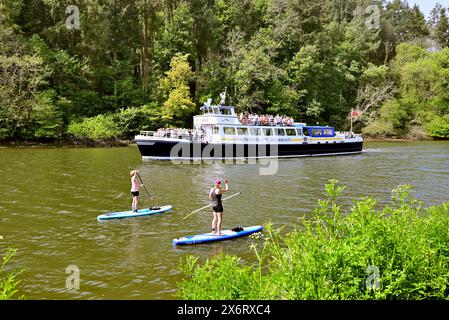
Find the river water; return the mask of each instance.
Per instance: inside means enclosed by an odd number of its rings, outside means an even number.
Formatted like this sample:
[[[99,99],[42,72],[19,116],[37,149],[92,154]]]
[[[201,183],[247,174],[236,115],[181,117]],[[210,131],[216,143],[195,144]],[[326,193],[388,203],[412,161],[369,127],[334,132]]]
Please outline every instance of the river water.
[[[287,159],[278,160],[275,175],[260,175],[262,169],[268,165],[260,163],[175,165],[169,162],[142,161],[136,147],[110,148],[0,148],[0,237],[0,255],[8,248],[17,248],[15,259],[8,269],[22,269],[20,291],[29,299],[174,299],[178,281],[184,279],[177,266],[187,254],[199,255],[202,260],[222,252],[235,254],[246,260],[252,260],[250,244],[260,240],[245,238],[219,243],[174,248],[170,242],[176,237],[209,231],[211,218],[208,210],[196,213],[184,221],[182,217],[194,210],[208,204],[207,194],[216,177],[229,179],[232,190],[243,194],[226,202],[223,227],[259,225],[270,221],[276,226],[290,226],[303,217],[312,217],[317,200],[324,197],[324,185],[330,179],[336,179],[347,187],[339,201],[346,207],[355,199],[367,196],[376,196],[380,205],[389,201],[391,190],[402,183],[414,185],[413,194],[429,207],[449,200],[449,142],[368,142],[360,155]],[[141,190],[141,206],[173,204],[174,212],[140,218],[97,222],[96,216],[106,212],[129,210],[131,201],[129,171],[138,168],[153,199],[144,196],[145,190]],[[72,267],[79,270],[79,289],[68,289],[66,285],[67,278],[74,275]]]

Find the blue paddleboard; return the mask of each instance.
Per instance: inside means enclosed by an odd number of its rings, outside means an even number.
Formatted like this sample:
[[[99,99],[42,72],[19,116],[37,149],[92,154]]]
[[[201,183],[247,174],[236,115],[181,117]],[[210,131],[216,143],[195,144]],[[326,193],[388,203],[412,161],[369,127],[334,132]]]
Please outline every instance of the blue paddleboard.
[[[97,216],[97,221],[116,219],[131,218],[144,216],[162,213],[173,210],[171,204],[166,206],[159,207],[161,208],[157,210],[152,210],[148,208],[144,209],[138,210],[138,212],[134,213],[131,211],[117,212],[104,214]]]
[[[177,238],[172,241],[173,245],[184,245],[197,244],[211,242],[228,240],[236,238],[250,235],[257,232],[259,232],[264,228],[261,226],[252,226],[250,227],[243,227],[243,230],[239,231],[226,230],[222,231],[223,235],[220,236],[212,233],[208,233],[197,235],[188,236]]]

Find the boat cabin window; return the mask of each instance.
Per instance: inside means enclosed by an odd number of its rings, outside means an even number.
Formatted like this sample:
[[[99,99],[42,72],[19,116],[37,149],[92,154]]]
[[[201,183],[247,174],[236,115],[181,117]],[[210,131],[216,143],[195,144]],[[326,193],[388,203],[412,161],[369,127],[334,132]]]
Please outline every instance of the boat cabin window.
[[[218,107],[212,107],[213,114],[220,114],[220,111]]]
[[[335,136],[334,131],[332,128],[328,128],[323,130],[324,134],[324,136],[331,137]]]
[[[286,130],[285,128],[287,136],[294,136],[298,135],[296,133],[296,129],[287,128]]]
[[[262,129],[256,128],[250,128],[250,134],[256,136],[262,135],[261,130]]]
[[[308,128],[304,128],[303,131],[304,136],[309,136],[309,129]]]
[[[312,136],[316,137],[321,136],[322,136],[322,129],[312,129]]]
[[[237,127],[237,131],[238,135],[248,135],[248,128],[242,127]]]
[[[213,128],[213,133],[214,135],[218,135],[219,133],[219,127],[215,126]]]
[[[221,109],[221,114],[224,115],[233,115],[232,112],[232,110],[228,108],[225,108]]]
[[[276,135],[281,136],[285,136],[285,132],[284,128],[276,128],[275,130],[274,128],[275,134]]]
[[[233,127],[224,127],[223,126],[225,135],[233,135],[237,134],[235,132],[235,128]]]
[[[262,129],[265,136],[270,136],[274,135],[271,128],[264,128]]]

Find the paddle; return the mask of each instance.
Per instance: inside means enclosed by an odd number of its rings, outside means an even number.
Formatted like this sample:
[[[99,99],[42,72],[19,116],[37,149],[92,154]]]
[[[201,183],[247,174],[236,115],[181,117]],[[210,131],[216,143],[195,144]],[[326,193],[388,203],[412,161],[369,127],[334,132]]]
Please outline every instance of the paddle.
[[[149,198],[152,199],[153,199],[150,195],[141,177],[139,173],[137,173],[137,175],[146,192]]]
[[[203,207],[192,212],[184,217],[183,216],[183,220],[187,218],[193,214],[204,209],[209,207],[213,205],[211,204],[208,205]],[[241,192],[239,192],[235,194],[230,196],[223,199],[222,201],[224,201],[231,198],[241,194]]]

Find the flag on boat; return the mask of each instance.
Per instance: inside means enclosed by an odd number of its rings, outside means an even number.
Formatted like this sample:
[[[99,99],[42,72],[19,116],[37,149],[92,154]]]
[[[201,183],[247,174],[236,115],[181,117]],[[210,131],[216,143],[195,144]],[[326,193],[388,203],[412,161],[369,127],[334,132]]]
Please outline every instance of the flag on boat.
[[[362,114],[362,111],[358,110],[352,110],[351,114],[351,118],[355,119],[359,118]]]

